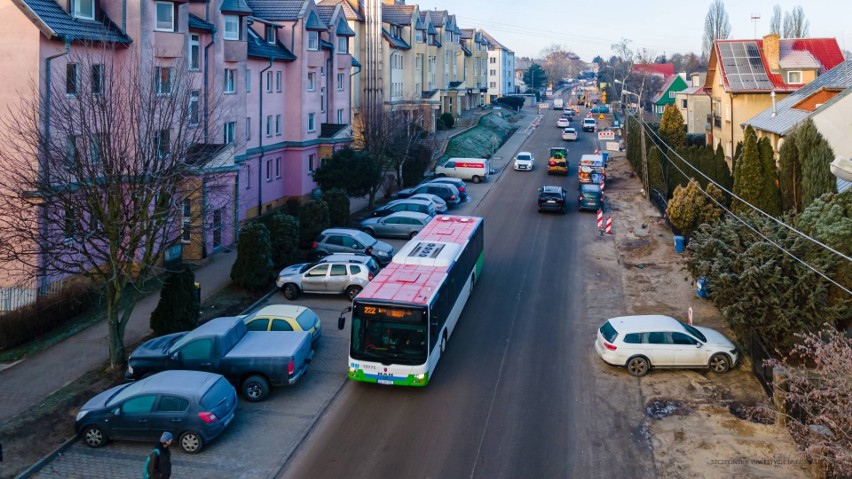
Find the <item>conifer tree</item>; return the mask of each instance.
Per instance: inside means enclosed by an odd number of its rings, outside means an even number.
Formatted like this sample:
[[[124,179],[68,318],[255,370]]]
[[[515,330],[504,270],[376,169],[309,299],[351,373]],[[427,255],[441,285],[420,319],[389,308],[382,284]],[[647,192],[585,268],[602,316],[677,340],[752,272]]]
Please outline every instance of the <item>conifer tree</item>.
[[[659,150],[656,146],[652,146],[647,154],[648,168],[648,175],[649,187],[651,191],[656,190],[660,191],[662,194],[667,195],[667,186],[663,175],[662,166]]]
[[[736,168],[734,174],[734,193],[745,201],[763,210],[761,200],[762,180],[761,176],[762,172],[759,149],[755,130],[749,125],[745,131],[745,136],[741,155],[736,163]],[[733,204],[734,213],[741,214],[752,210],[749,206],[738,200],[734,199]]]
[[[260,222],[245,225],[241,230],[238,247],[238,254],[230,274],[232,281],[239,286],[251,291],[255,291],[268,287],[273,275],[273,265],[270,236],[267,227]]]
[[[759,140],[758,145],[761,167],[761,198],[760,202],[763,206],[763,211],[771,215],[776,217],[781,214],[781,202],[777,184],[777,170],[774,155],[774,150],[768,137],[765,137]]]
[[[803,207],[806,207],[822,194],[836,192],[836,179],[830,171],[830,164],[834,158],[834,154],[830,146],[820,134],[812,120],[807,119],[797,128],[795,133],[799,156],[802,168],[802,199]]]
[[[156,336],[191,330],[197,326],[200,312],[200,305],[198,299],[194,273],[188,266],[172,274],[166,279],[160,292],[160,299],[150,318],[150,326]]]
[[[792,211],[796,213],[801,212],[803,208],[802,199],[802,166],[800,161],[796,138],[796,134],[790,134],[785,139],[779,151],[779,185],[783,211]]]

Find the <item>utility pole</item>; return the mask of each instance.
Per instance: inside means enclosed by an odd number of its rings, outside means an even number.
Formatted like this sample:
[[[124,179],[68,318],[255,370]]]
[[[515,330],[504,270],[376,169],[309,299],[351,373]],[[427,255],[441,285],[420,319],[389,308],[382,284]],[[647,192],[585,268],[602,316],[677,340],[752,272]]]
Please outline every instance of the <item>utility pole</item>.
[[[647,150],[646,147],[645,131],[642,119],[642,111],[640,107],[639,112],[640,135],[641,141],[643,172],[643,183],[646,201],[650,198],[650,190],[648,170]],[[639,102],[641,106],[641,99],[639,98]]]

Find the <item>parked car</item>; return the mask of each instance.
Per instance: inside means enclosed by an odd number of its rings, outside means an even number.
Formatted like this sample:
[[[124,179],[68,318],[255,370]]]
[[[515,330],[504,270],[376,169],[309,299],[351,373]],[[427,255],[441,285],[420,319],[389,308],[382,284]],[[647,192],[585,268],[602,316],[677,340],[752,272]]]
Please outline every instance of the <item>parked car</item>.
[[[539,213],[546,211],[555,211],[565,214],[567,210],[567,194],[564,188],[557,186],[544,186],[538,189],[538,209]]]
[[[599,356],[607,363],[617,366],[625,366],[629,374],[638,377],[645,375],[652,368],[708,368],[718,373],[725,373],[739,361],[739,353],[735,345],[721,333],[709,328],[688,325],[668,316],[661,315],[620,316],[607,320],[598,330],[595,348]]]
[[[351,301],[365,287],[379,271],[379,265],[372,255],[358,253],[333,253],[313,263],[302,263],[289,266],[281,270],[276,281],[276,285],[288,300],[296,300],[301,293],[336,294],[345,294]]]
[[[458,178],[464,180],[469,180],[475,183],[479,183],[484,180],[487,180],[490,175],[490,160],[482,158],[449,158],[444,164],[436,167],[435,173],[439,178],[444,176]]]
[[[397,198],[407,198],[414,195],[423,193],[434,194],[442,198],[447,203],[448,207],[458,205],[461,201],[460,193],[456,187],[450,184],[442,183],[437,184],[431,183],[426,183],[417,186],[401,190],[397,194]]]
[[[579,183],[578,209],[581,210],[585,209],[597,211],[599,209],[603,208],[604,197],[599,184],[591,183]]]
[[[271,386],[297,383],[306,371],[313,354],[309,332],[249,332],[241,317],[220,317],[209,321],[188,332],[169,334],[152,339],[142,344],[130,355],[125,376],[126,380],[139,380],[150,374],[168,370],[202,370],[221,374],[238,387],[245,398],[252,402],[260,401],[268,397]]]
[[[583,119],[583,122],[582,127],[583,131],[593,131],[596,129],[597,125],[596,120],[593,118],[588,117]]]
[[[556,125],[557,127],[562,128],[566,128],[570,126],[570,122],[568,118],[566,117],[562,117],[557,120]]]
[[[569,119],[575,115],[574,107],[569,105],[570,106],[565,106],[563,109],[563,115],[567,115],[567,119],[568,117]]]
[[[404,199],[393,200],[371,212],[371,217],[383,217],[401,211],[411,211],[423,213],[432,216],[437,215],[437,210],[431,201],[419,199],[406,198]]]
[[[519,171],[532,171],[534,166],[534,158],[531,152],[519,152],[514,159],[514,170]]]
[[[380,266],[388,265],[394,254],[394,250],[392,246],[382,241],[377,240],[364,232],[353,228],[329,228],[319,234],[312,245],[314,259],[319,259],[333,253],[361,253],[373,256]]]
[[[277,304],[264,307],[249,315],[242,316],[248,331],[304,331],[309,332],[313,343],[317,342],[321,337],[322,328],[320,319],[311,309],[302,306],[287,304]],[[370,261],[375,262],[370,256],[362,255]]]
[[[466,190],[466,185],[464,181],[460,178],[448,177],[437,177],[439,178],[431,179],[423,184],[449,184],[455,186],[458,190],[461,201],[465,201],[468,197],[468,194]]]
[[[578,137],[578,135],[575,129],[573,128],[565,128],[562,132],[562,139],[566,141],[576,141]]]
[[[391,237],[412,238],[418,234],[422,229],[433,217],[422,213],[406,212],[395,213],[385,217],[377,218],[367,218],[360,223],[360,228],[366,233],[374,236]]]
[[[154,443],[164,431],[172,432],[182,450],[188,453],[198,453],[208,443],[220,435],[233,420],[238,402],[234,388],[222,375],[201,371],[175,371],[161,372],[137,381],[116,386],[100,393],[86,402],[76,415],[75,429],[87,446],[98,449],[112,439],[144,441]]]
[[[409,199],[419,199],[426,200],[432,202],[435,208],[437,213],[440,214],[447,212],[447,205],[445,201],[440,197],[436,195],[432,194],[425,193],[421,193],[410,196]]]

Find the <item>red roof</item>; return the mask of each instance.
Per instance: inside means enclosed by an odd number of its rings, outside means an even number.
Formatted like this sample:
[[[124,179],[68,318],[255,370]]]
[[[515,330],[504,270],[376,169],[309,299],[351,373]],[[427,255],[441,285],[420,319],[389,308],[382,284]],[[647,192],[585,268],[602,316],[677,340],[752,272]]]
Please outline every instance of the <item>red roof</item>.
[[[418,265],[406,265],[393,263],[388,264],[363,290],[357,298],[365,300],[381,300],[407,303],[421,305],[426,305],[445,276],[448,268]]]
[[[675,72],[674,64],[670,63],[661,64],[655,63],[646,63],[642,64],[634,64],[631,68],[633,72],[642,73],[662,75],[664,78],[674,74]]]
[[[438,215],[431,221],[418,233],[417,238],[420,241],[435,241],[459,244],[462,245],[469,239],[475,228],[482,220],[475,217],[448,215]]]

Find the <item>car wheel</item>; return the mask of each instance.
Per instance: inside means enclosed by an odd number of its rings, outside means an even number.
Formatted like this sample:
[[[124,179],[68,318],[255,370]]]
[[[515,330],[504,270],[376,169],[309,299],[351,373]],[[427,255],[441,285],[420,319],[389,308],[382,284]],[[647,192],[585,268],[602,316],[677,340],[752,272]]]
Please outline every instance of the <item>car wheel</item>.
[[[287,283],[283,288],[283,293],[286,299],[291,300],[291,301],[297,299],[299,295],[299,289],[296,285],[292,283]]]
[[[481,182],[481,178],[480,177],[475,175],[475,176],[472,177],[472,182],[476,184],[480,183]]]
[[[626,367],[629,374],[635,377],[640,377],[644,376],[648,372],[650,368],[650,364],[646,357],[639,356],[630,358],[627,362]]]
[[[347,297],[350,301],[354,300],[357,296],[362,290],[363,289],[359,286],[351,286],[347,288],[345,293]]]
[[[108,439],[101,427],[96,425],[90,425],[85,428],[83,434],[83,438],[87,446],[94,448],[98,448],[102,447],[107,443]]]
[[[412,239],[417,236],[418,232],[416,231],[412,231],[409,235],[409,239]]]
[[[180,435],[179,443],[182,450],[190,454],[195,454],[201,451],[204,445],[204,441],[200,434],[192,431],[187,431]]]
[[[721,353],[713,355],[710,359],[709,364],[710,369],[715,372],[720,374],[725,373],[730,369],[730,359],[724,354]]]
[[[375,237],[375,231],[371,228],[366,228],[362,230],[364,231],[363,232],[371,236]]]
[[[263,377],[259,375],[254,375],[247,378],[242,384],[241,391],[244,397],[250,402],[260,402],[268,396],[270,388],[269,382]]]

